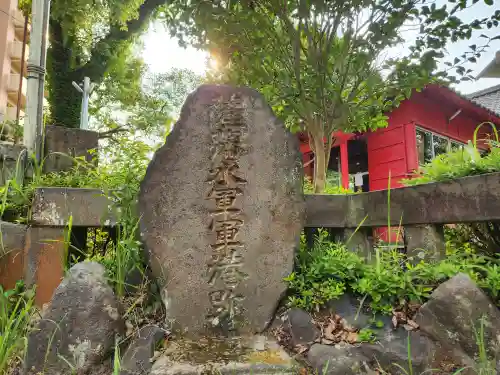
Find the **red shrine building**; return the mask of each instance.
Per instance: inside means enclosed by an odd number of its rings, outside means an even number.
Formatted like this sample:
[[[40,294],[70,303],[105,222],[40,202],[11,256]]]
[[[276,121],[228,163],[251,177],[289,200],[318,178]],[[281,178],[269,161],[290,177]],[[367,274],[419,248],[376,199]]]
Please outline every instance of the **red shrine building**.
[[[412,176],[419,166],[428,162],[438,155],[461,147],[473,138],[474,131],[481,122],[491,121],[500,129],[500,116],[489,105],[485,105],[472,94],[467,97],[459,94],[447,87],[436,85],[430,85],[420,92],[415,92],[410,99],[404,101],[388,115],[388,127],[373,131],[356,134],[347,134],[339,132],[334,134],[335,142],[332,148],[328,169],[339,173],[339,185],[345,188],[367,191],[382,190],[390,188],[401,187],[401,180]],[[302,152],[306,175],[313,177],[314,156],[309,146],[306,134],[299,134],[301,152]],[[483,126],[478,133],[478,147],[487,150],[486,144],[481,141],[492,135],[491,127]]]

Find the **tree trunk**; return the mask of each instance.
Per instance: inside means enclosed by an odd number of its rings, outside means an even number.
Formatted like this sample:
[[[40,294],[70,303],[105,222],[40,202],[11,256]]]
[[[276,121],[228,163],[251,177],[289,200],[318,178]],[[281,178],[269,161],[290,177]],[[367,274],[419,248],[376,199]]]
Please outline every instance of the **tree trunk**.
[[[314,137],[314,152],[315,156],[314,171],[314,193],[319,194],[323,193],[325,189],[326,185],[326,172],[327,168],[326,161],[326,154],[323,142],[323,137]]]
[[[52,124],[73,128],[79,128],[81,105],[81,95],[72,85],[72,81],[80,82],[83,78],[79,76],[72,65],[74,64],[73,60],[72,51],[64,45],[61,25],[57,22],[50,22],[50,47],[47,54],[47,78]]]

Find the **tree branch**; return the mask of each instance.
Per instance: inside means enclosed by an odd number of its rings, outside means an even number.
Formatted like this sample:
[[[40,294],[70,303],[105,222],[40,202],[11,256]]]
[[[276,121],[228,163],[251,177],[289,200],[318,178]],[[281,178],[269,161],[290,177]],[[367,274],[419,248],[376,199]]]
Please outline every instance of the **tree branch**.
[[[107,131],[101,132],[98,133],[98,137],[99,139],[110,138],[114,135],[120,133],[127,132],[129,129],[123,126],[119,126],[115,128]]]
[[[76,70],[76,74],[81,75],[81,78],[87,76],[93,81],[97,82],[101,81],[107,69],[110,59],[116,55],[116,49],[120,44],[141,33],[147,25],[150,18],[158,7],[168,2],[170,0],[146,0],[140,7],[138,13],[138,17],[127,22],[126,27],[119,25],[112,25],[107,35],[102,39],[92,48],[90,60],[83,66]]]

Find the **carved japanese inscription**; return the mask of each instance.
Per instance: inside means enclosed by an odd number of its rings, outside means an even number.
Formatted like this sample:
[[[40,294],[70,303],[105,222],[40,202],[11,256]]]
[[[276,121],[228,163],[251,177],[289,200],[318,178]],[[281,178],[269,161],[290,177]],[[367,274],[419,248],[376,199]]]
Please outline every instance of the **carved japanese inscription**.
[[[156,153],[149,166],[141,188],[139,200],[141,234],[153,273],[161,285],[162,298],[174,328],[192,336],[211,334],[239,334],[261,331],[271,322],[280,299],[286,290],[283,280],[293,269],[294,252],[303,226],[304,206],[302,191],[302,164],[297,141],[275,117],[261,95],[250,89],[225,86],[202,86],[190,95],[183,108],[180,118],[165,143]]]
[[[247,131],[243,116],[244,107],[240,95],[234,93],[229,101],[221,106],[220,117],[210,125],[213,144],[210,169],[208,180],[210,188],[207,198],[214,203],[210,210],[211,220],[209,228],[215,235],[211,244],[212,256],[208,266],[209,277],[208,282],[213,288],[209,294],[211,306],[211,310],[208,316],[209,323],[227,330],[233,330],[235,326],[235,318],[241,314],[243,296],[236,291],[238,286],[248,275],[243,271],[244,259],[244,244],[239,237],[239,232],[244,222],[241,205],[236,204],[237,198],[243,194],[243,188],[247,181],[239,166],[239,158],[245,150],[244,141]]]

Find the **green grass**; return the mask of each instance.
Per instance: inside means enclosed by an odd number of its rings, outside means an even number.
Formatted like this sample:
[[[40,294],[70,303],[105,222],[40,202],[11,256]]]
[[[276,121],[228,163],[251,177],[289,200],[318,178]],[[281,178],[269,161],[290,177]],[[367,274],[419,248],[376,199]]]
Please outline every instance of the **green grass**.
[[[5,291],[0,286],[0,374],[5,374],[10,367],[15,364],[16,360],[20,360],[27,344],[27,334],[33,315],[36,311],[33,305],[33,294],[28,292],[19,293],[17,290]]]

